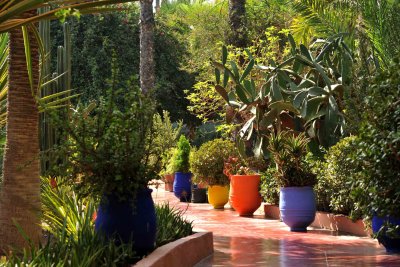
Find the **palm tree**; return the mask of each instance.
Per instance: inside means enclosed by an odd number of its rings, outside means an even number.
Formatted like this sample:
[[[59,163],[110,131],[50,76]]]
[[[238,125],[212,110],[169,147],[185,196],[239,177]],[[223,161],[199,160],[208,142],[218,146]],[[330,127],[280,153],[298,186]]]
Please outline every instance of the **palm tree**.
[[[148,93],[149,91],[153,89],[155,84],[154,57],[154,22],[153,5],[153,0],[140,0],[140,9],[141,7],[140,16],[140,86],[144,94]]]
[[[41,207],[40,198],[39,162],[38,109],[35,99],[32,95],[32,90],[27,69],[23,34],[21,28],[15,28],[10,31],[9,40],[9,65],[8,80],[6,142],[3,167],[3,182],[0,194],[0,247],[13,246],[21,248],[26,246],[26,242],[16,227],[16,223],[35,244],[40,239],[40,211]],[[33,80],[33,84],[38,84],[39,60],[38,44],[30,31],[30,44]],[[22,18],[28,18],[36,15],[36,11],[28,11],[21,15]]]
[[[229,0],[229,23],[232,31],[229,37],[228,43],[233,45],[237,47],[244,48],[247,46],[247,42],[246,19],[246,10],[245,6],[246,0]]]

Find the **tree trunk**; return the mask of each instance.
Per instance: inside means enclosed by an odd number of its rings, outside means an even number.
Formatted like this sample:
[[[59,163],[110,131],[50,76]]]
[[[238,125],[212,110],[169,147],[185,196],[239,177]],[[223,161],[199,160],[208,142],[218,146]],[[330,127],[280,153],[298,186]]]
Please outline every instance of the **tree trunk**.
[[[155,83],[154,50],[154,27],[153,0],[140,0],[140,5],[141,9],[140,14],[140,85],[143,93],[145,94],[154,88]]]
[[[160,0],[155,0],[155,4],[156,2],[155,7],[157,14],[160,10]]]
[[[8,79],[9,87],[7,99],[7,117],[6,140],[3,167],[3,182],[0,193],[0,249],[7,249],[11,246],[18,248],[27,247],[27,243],[15,225],[15,222],[33,242],[37,244],[40,238],[41,231],[40,222],[40,211],[41,207],[40,196],[40,181],[39,177],[40,169],[39,164],[38,109],[30,87],[28,76],[22,31],[19,27],[10,31],[9,46],[9,68]],[[38,55],[38,46],[31,32],[30,37],[34,88],[38,83],[39,64]],[[35,15],[36,11],[25,12],[22,17],[29,17]]]
[[[246,0],[229,0],[229,21],[231,32],[228,38],[228,42],[236,47],[243,48],[247,47],[247,42],[246,19],[246,11],[245,4]]]

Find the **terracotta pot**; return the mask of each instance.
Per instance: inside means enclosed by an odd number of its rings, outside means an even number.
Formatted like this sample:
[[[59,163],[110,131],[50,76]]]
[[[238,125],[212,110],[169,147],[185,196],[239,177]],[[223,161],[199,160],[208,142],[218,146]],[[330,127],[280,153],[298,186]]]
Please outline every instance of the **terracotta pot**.
[[[228,186],[224,186],[214,185],[215,186],[210,186],[208,189],[208,200],[211,205],[216,209],[223,209],[225,204],[228,203],[229,194],[229,190]]]
[[[173,192],[174,175],[175,174],[166,174],[165,176],[164,174],[165,187],[165,191]]]
[[[261,204],[262,200],[259,191],[259,187],[261,175],[231,175],[231,188],[230,197],[231,203],[234,209],[238,212],[240,216],[251,216],[258,208]]]

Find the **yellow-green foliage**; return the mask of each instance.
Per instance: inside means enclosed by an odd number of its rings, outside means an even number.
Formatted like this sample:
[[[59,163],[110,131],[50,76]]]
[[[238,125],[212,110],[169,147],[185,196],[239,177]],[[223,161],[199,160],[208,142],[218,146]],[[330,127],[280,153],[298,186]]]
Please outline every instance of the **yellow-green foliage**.
[[[194,175],[196,180],[205,182],[211,185],[225,185],[230,183],[228,177],[223,174],[224,162],[231,156],[236,156],[237,154],[236,148],[233,142],[227,140],[217,139],[204,143],[195,153],[192,153],[190,160],[190,165],[191,171]]]

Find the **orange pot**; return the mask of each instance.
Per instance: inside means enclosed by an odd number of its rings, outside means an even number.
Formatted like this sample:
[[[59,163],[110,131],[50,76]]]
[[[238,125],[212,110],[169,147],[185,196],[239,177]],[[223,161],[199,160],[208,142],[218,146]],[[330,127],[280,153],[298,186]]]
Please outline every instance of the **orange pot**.
[[[259,187],[261,175],[231,175],[231,186],[230,197],[231,203],[234,209],[238,212],[240,216],[251,216],[258,208],[261,204],[261,197],[259,191]]]
[[[175,174],[166,174],[165,176],[164,174],[165,187],[165,191],[173,192],[174,175]]]

